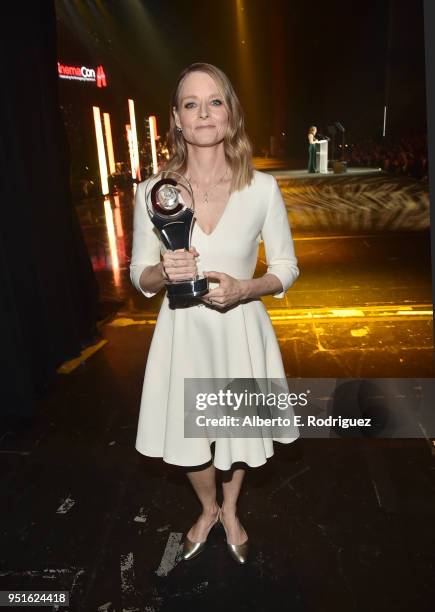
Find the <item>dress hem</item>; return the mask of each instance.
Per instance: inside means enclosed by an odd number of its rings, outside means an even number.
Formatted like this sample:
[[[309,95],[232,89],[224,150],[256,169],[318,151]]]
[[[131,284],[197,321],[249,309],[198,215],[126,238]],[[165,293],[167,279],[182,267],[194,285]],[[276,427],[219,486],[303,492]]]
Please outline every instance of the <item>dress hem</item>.
[[[250,463],[244,459],[234,459],[228,467],[222,467],[214,462],[214,456],[210,453],[209,457],[197,464],[192,464],[178,463],[164,455],[158,451],[148,451],[144,452],[135,445],[135,449],[141,454],[153,458],[161,458],[165,463],[182,467],[195,467],[207,463],[211,460],[213,460],[213,465],[218,469],[224,471],[229,470],[234,463],[245,463],[248,467],[253,468],[260,467],[266,464],[268,459],[274,456],[274,451],[269,455],[265,454],[265,460],[260,463]],[[272,438],[272,442],[278,442],[282,444],[290,444],[296,441],[301,436],[297,436],[290,439],[284,439]],[[217,440],[210,440],[210,449],[212,444]]]

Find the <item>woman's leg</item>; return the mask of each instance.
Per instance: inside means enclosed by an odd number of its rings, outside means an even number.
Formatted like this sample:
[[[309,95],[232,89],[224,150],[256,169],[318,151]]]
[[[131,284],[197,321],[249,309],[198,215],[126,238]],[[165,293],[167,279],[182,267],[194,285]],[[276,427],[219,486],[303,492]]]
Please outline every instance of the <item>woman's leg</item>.
[[[313,174],[316,170],[316,156],[315,145],[311,144],[309,146],[309,155],[308,172]]]
[[[191,470],[187,471],[187,475],[198,498],[202,506],[202,513],[186,535],[192,542],[201,542],[206,539],[209,531],[215,521],[219,507],[216,500],[216,486],[215,467],[213,463],[206,468]]]
[[[222,484],[223,494],[223,501],[221,515],[221,519],[226,531],[228,542],[232,544],[243,544],[248,538],[247,534],[237,517],[237,502],[243,481],[246,472],[246,468],[233,468],[235,469],[223,472]]]

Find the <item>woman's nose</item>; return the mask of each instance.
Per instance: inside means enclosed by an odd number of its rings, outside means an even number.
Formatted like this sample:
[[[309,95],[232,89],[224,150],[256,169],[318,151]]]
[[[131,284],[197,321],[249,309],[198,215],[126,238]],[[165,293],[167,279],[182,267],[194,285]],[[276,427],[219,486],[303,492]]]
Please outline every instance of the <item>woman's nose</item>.
[[[207,107],[205,102],[201,104],[200,111],[200,117],[203,118],[207,118],[208,116],[208,112]]]

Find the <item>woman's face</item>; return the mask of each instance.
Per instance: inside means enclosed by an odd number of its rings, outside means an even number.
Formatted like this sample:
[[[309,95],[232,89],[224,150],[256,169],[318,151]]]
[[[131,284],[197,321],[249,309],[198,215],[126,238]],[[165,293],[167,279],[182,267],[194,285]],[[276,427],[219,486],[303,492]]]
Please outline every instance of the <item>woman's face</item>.
[[[314,128],[313,130],[313,134],[314,136],[317,132],[317,128]]]
[[[225,107],[223,98],[215,82],[206,72],[191,72],[183,81],[179,94],[179,107],[178,111],[174,108],[174,113],[176,125],[182,128],[184,139],[190,144],[207,147],[216,145],[224,139],[228,126],[228,113]]]

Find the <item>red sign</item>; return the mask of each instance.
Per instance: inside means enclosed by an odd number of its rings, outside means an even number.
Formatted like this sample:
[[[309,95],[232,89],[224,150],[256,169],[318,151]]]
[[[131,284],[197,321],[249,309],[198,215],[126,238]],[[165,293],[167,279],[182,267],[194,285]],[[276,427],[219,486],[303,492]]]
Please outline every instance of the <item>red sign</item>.
[[[97,87],[107,87],[106,78],[103,67],[100,64],[97,68],[96,77],[96,81]]]
[[[100,88],[107,86],[106,76],[102,65],[98,65],[96,69],[83,66],[72,66],[64,65],[58,62],[58,73],[60,78],[70,80],[75,80],[87,82],[94,82]]]

